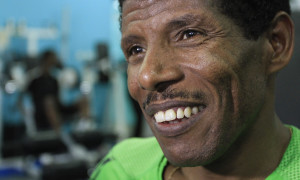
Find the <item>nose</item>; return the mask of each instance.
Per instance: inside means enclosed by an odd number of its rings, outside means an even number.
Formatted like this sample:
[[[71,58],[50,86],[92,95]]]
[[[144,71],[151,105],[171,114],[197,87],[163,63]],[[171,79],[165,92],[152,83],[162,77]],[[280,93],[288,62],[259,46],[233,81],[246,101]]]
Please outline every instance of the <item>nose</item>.
[[[171,85],[183,79],[184,75],[180,68],[179,64],[175,61],[174,55],[166,50],[166,48],[156,48],[154,49],[148,49],[148,50],[144,58],[138,74],[138,81],[141,88],[146,90],[153,91],[162,91]]]

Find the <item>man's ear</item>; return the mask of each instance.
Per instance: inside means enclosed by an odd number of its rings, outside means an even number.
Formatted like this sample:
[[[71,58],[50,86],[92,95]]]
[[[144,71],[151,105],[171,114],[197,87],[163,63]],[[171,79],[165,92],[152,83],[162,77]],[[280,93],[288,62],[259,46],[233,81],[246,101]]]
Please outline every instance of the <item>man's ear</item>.
[[[267,72],[268,74],[272,74],[277,72],[286,66],[289,62],[291,58],[293,52],[294,46],[294,24],[290,16],[285,12],[278,12],[271,23],[271,25],[267,33],[268,35],[268,39],[272,49],[271,50],[273,54],[272,55],[267,68]]]

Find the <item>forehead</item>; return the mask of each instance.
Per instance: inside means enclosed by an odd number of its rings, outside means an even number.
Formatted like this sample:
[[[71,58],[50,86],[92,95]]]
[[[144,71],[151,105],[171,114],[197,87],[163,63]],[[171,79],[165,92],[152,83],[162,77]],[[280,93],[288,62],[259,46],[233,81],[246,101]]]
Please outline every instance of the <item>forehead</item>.
[[[181,12],[191,11],[192,12],[206,14],[210,13],[213,14],[211,11],[216,10],[212,8],[212,1],[206,0],[167,0],[169,1],[163,0],[138,0],[140,1],[132,0],[126,0],[123,5],[122,26],[122,32],[129,23],[137,21],[147,20],[162,14],[166,14],[170,17],[175,16]],[[162,20],[164,19],[159,19]]]
[[[173,8],[177,6],[182,7],[189,7],[191,8],[196,6],[197,5],[204,5],[213,4],[212,1],[206,0],[167,0],[169,1],[163,0],[137,0],[139,1],[133,0],[125,0],[123,4],[123,13],[126,14],[136,10],[147,10],[145,9],[149,8],[149,10],[158,10],[162,9],[166,7]]]

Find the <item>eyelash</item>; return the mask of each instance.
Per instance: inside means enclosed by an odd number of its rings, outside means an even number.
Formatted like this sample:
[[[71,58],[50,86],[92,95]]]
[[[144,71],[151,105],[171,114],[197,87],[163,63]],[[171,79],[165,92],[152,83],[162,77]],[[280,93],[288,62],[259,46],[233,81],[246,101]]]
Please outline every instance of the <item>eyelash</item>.
[[[198,30],[194,30],[190,29],[192,30],[187,30],[183,31],[178,34],[179,36],[179,40],[186,40],[195,36],[199,35],[203,36],[207,36],[206,32],[196,31]],[[191,35],[188,37],[184,37],[186,36],[190,33],[195,33],[193,35],[189,34]]]
[[[128,49],[128,54],[127,52],[128,56],[130,56],[135,55],[145,51],[144,48],[140,47],[142,46],[135,45],[133,46]]]

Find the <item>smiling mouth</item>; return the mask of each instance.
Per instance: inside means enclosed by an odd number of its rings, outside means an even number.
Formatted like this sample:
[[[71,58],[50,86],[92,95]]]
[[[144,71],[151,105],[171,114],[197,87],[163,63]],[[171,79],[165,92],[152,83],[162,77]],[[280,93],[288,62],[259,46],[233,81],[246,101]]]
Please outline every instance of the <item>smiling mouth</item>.
[[[183,121],[188,119],[194,115],[195,115],[203,111],[206,107],[205,105],[201,105],[199,106],[195,106],[189,107],[191,106],[184,107],[172,108],[165,111],[157,111],[159,112],[155,113],[154,118],[157,123],[168,124],[174,124],[179,123]]]

